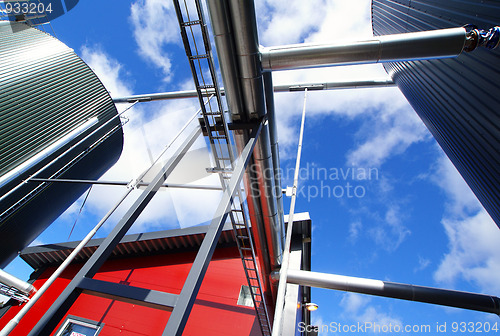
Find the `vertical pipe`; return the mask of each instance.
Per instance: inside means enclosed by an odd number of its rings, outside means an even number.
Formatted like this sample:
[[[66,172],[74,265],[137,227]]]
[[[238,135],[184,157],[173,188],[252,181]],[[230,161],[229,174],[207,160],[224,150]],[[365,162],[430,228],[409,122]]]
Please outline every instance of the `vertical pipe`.
[[[305,120],[307,89],[305,89],[304,96],[304,103],[303,107],[300,131],[296,162],[294,174],[294,177],[288,223],[286,233],[285,248],[283,254],[283,259],[281,267],[280,274],[274,320],[272,332],[272,336],[277,336],[281,335],[282,323],[282,319],[284,308],[284,304],[287,281],[287,277],[290,255],[290,250],[293,227],[293,221],[299,172],[303,137]]]

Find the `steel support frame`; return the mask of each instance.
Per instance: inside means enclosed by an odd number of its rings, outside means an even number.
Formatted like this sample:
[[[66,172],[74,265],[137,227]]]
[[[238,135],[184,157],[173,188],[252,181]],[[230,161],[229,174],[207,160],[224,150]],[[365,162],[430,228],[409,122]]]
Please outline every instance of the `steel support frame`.
[[[242,151],[234,169],[230,180],[217,209],[190,270],[176,304],[168,321],[162,336],[182,335],[184,329],[209,264],[214,252],[225,222],[230,212],[233,199],[240,185],[244,173],[251,157],[264,123],[268,121],[263,120],[256,125],[251,134],[249,140]]]
[[[201,129],[197,128],[190,134],[180,147],[167,162],[145,190],[141,194],[107,237],[72,280],[31,331],[28,336],[50,335],[59,322],[83,290],[82,285],[86,278],[92,278],[107,259],[115,247],[127,232],[138,217],[142,212],[169,175],[181,160],[196,140],[201,133]]]

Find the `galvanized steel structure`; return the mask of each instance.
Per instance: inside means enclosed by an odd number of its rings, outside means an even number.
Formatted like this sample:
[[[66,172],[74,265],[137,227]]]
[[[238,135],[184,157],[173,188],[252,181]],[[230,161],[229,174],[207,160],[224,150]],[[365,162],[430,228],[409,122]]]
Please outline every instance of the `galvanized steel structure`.
[[[500,228],[500,55],[500,50],[478,49],[471,53],[463,53],[456,58],[390,63],[383,65],[387,71],[463,177],[484,207]],[[373,0],[372,5],[372,17],[373,31],[375,35],[397,34],[463,26],[469,24],[475,25],[482,29],[487,29],[500,23],[500,10],[498,1],[459,0]]]
[[[0,245],[0,266],[3,267],[60,215],[87,187],[83,185],[53,185],[47,183],[22,182],[34,174],[38,177],[97,178],[113,164],[120,155],[123,143],[123,136],[116,108],[105,88],[89,67],[68,47],[53,37],[23,23],[0,21],[0,237],[10,237]]]
[[[471,64],[457,67],[463,56],[449,61],[442,59],[456,57],[471,44],[469,32],[454,21],[433,27],[433,16],[423,12],[433,12],[421,1],[373,1],[374,30],[381,34],[413,32],[338,45],[301,45],[260,48],[253,1],[207,1],[225,90],[218,85],[202,4],[195,0],[197,14],[184,12],[178,1],[174,1],[181,33],[197,91],[145,95],[117,98],[117,103],[198,96],[201,108],[200,128],[193,132],[164,166],[86,263],[29,335],[49,335],[60,319],[82,291],[107,292],[119,297],[117,284],[104,284],[92,278],[169,175],[200,133],[207,136],[216,167],[207,167],[211,172],[219,174],[223,195],[180,295],[151,292],[159,298],[155,303],[173,310],[163,335],[181,335],[216,245],[227,219],[231,219],[235,241],[238,246],[263,335],[282,335],[288,326],[277,319],[271,329],[272,309],[278,317],[289,308],[290,302],[285,302],[284,293],[299,296],[297,285],[325,287],[426,302],[498,313],[498,298],[438,289],[333,275],[320,277],[315,273],[293,270],[288,274],[288,247],[292,245],[290,233],[284,241],[285,232],[278,145],[273,96],[274,91],[303,91],[336,87],[355,87],[355,83],[334,85],[313,83],[286,86],[277,89],[273,87],[271,71],[334,65],[387,62],[386,68],[405,94],[491,214],[495,217],[498,204],[498,140],[498,114],[494,112],[498,102],[497,73],[493,71],[490,78],[478,63],[485,54],[493,65],[499,53],[478,51]],[[458,83],[464,77],[456,74],[459,69],[472,71],[466,76],[473,79],[466,84]],[[391,79],[380,82],[368,79],[363,86],[392,85]],[[466,92],[473,92],[483,101],[465,102]],[[424,17],[413,19],[409,13],[420,6]],[[248,197],[246,210],[241,193],[242,180]],[[226,95],[229,111],[225,113],[221,99],[222,92]],[[292,209],[287,233],[295,231]],[[272,280],[281,272],[280,291]],[[238,151],[238,160],[230,145],[233,138]],[[486,22],[486,29],[498,22]],[[203,42],[196,41],[195,36],[202,36]],[[491,89],[490,93],[479,92],[485,88]],[[478,86],[467,91],[469,84]],[[473,72],[475,61],[479,70]],[[453,28],[429,31],[433,28]],[[215,97],[213,104],[207,97]]]

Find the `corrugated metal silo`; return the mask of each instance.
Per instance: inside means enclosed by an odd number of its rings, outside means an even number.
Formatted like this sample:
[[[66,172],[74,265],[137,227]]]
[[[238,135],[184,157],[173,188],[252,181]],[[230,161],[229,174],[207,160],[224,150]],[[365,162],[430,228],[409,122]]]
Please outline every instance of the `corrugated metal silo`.
[[[500,52],[480,48],[470,53],[462,53],[458,58],[385,64],[386,69],[463,177],[495,222],[500,228],[500,57]],[[383,35],[456,27],[472,24],[486,30],[500,24],[500,2],[484,0],[372,0],[372,21],[374,35]]]
[[[62,178],[96,179],[114,164],[120,155],[123,145],[123,135],[116,108],[105,88],[89,67],[68,47],[50,35],[22,23],[0,21],[0,240],[0,268],[6,265],[20,250],[26,246],[86,190],[87,186],[75,185],[21,182],[33,174],[45,178],[55,177]]]

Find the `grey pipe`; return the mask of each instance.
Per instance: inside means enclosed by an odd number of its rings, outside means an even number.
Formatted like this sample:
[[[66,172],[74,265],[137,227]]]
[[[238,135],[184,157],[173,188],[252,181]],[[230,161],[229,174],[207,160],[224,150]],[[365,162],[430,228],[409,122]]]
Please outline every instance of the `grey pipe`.
[[[287,92],[302,91],[306,88],[309,90],[328,90],[339,89],[362,88],[381,87],[396,86],[393,80],[389,78],[385,79],[372,79],[352,81],[334,82],[302,83],[297,83],[278,85],[274,86],[271,92]],[[175,99],[196,98],[197,94],[196,90],[188,90],[184,91],[165,92],[159,93],[143,94],[112,98],[114,103],[123,103],[144,102]],[[239,120],[242,109],[239,108],[237,103],[235,111],[239,111],[233,119]],[[229,94],[226,96],[229,102],[230,99],[240,101],[233,97],[234,90],[229,90]],[[270,107],[267,101],[269,94],[268,89],[268,85],[265,84],[266,104],[269,110]],[[216,93],[214,89],[207,89],[206,97]],[[221,87],[220,93],[225,96],[225,90]],[[231,72],[224,68],[224,72],[228,73]],[[267,72],[263,74],[265,80]],[[228,74],[227,76],[232,77],[234,76]]]
[[[32,293],[36,292],[36,291],[35,287],[31,284],[20,279],[8,273],[1,269],[0,270],[0,283],[1,283],[9,287],[11,287],[15,288],[23,293],[27,296],[28,296]]]
[[[113,98],[113,103],[132,103],[137,101],[140,102],[145,102],[159,100],[163,100],[185,98],[197,98],[198,96],[196,90],[184,90],[186,91],[181,91],[167,92],[129,96]],[[208,95],[214,94],[216,90],[212,89],[208,89]]]
[[[208,0],[208,6],[214,31],[215,41],[225,88],[225,92],[232,117],[236,124],[237,120],[245,121],[265,115],[266,110],[260,63],[253,1],[240,2],[236,1],[224,2],[213,0]],[[268,122],[264,126],[256,146],[252,160],[246,173],[244,179],[248,195],[248,206],[253,227],[257,250],[266,290],[273,290],[269,281],[269,272],[280,264],[282,249],[280,235],[278,229],[282,230],[277,219],[282,213],[278,214],[276,199],[273,195],[275,187],[275,178],[266,179],[264,174],[274,173],[269,130],[269,125],[275,122],[268,118]],[[241,151],[241,144],[247,143],[248,131],[235,131],[234,135],[237,146]]]
[[[244,1],[232,0],[229,5],[230,19],[233,25],[236,53],[239,64],[239,77],[241,85],[246,118],[251,119],[259,118],[266,114],[266,105],[260,57],[254,1]],[[281,263],[283,247],[283,212],[279,213],[275,190],[281,190],[280,181],[276,179],[271,146],[271,134],[275,126],[274,113],[269,114],[269,109],[267,115],[268,121],[260,136],[257,149],[254,153],[254,159],[259,171],[258,178],[258,185],[260,194],[260,201],[263,213],[271,264],[273,268]],[[279,187],[275,188],[277,182]]]
[[[390,35],[375,37],[370,40],[340,44],[318,45],[298,45],[280,46],[268,48],[261,48],[263,70],[286,70],[333,65],[344,65],[363,64],[383,62],[402,61],[437,58],[454,57],[462,52],[466,39],[466,31],[464,27],[445,29],[403,34]]]
[[[224,86],[231,88],[227,93],[220,91],[226,95],[227,104],[230,108],[230,112],[233,120],[237,121],[242,119],[246,120],[243,108],[240,83],[238,79],[237,68],[237,62],[235,53],[234,38],[232,30],[232,25],[229,16],[228,1],[208,0],[207,1],[212,27],[219,63],[225,65],[220,67]]]
[[[500,316],[500,299],[494,296],[465,292],[427,287],[376,280],[322,273],[296,270],[289,269],[287,277],[287,282],[304,286],[315,287],[367,294],[413,301],[421,302],[454,307],[492,313]],[[277,272],[273,274],[273,279],[277,279],[280,273]]]

